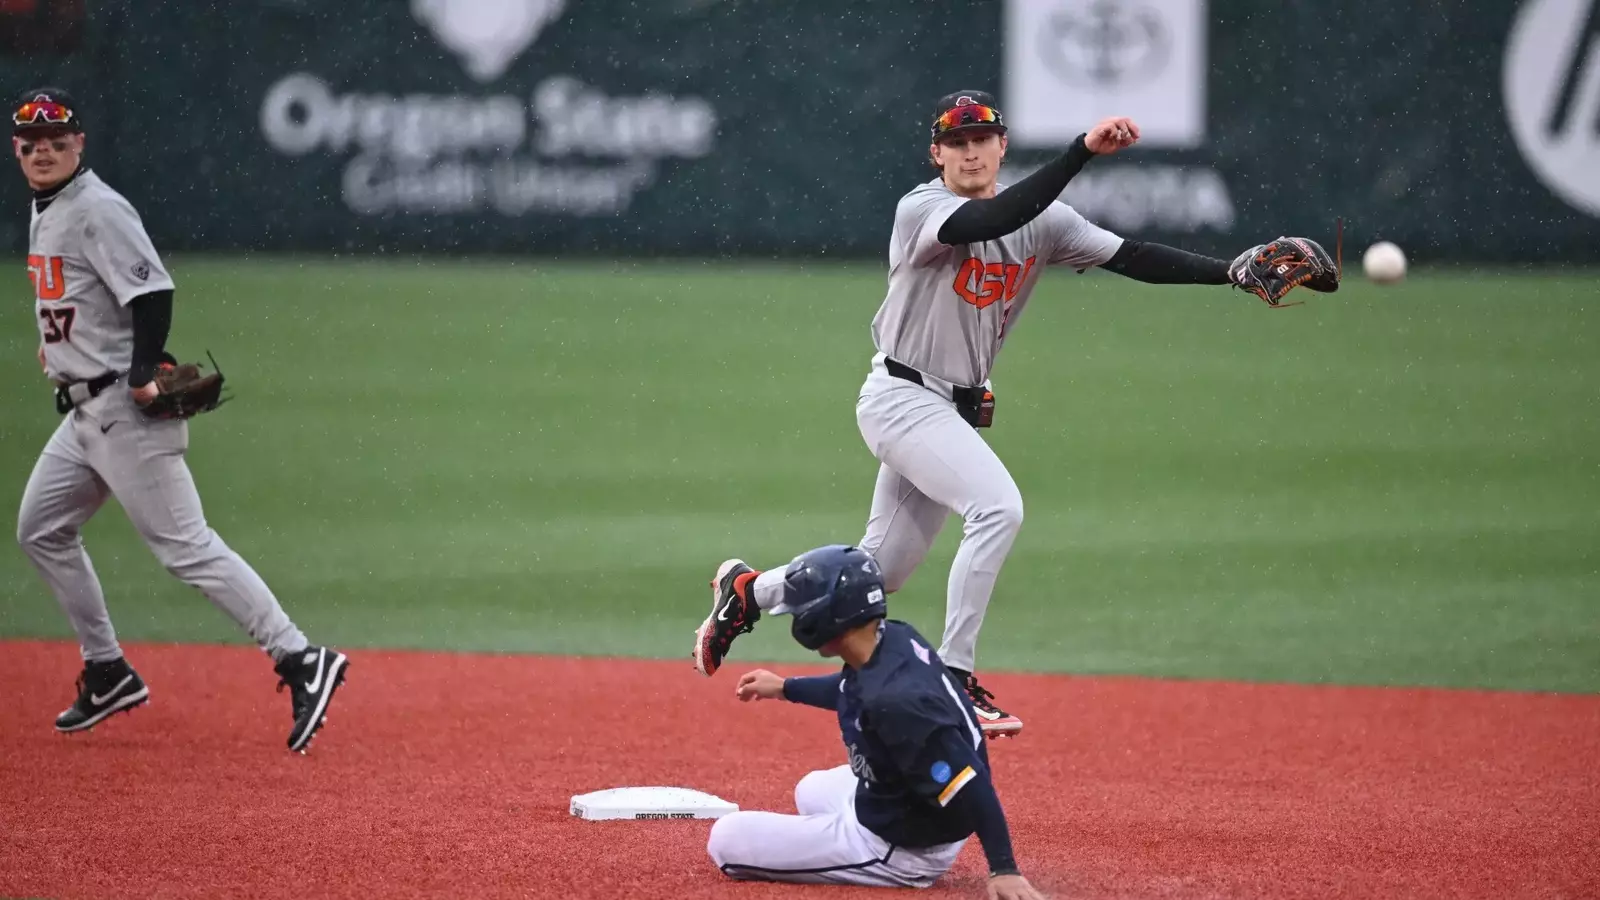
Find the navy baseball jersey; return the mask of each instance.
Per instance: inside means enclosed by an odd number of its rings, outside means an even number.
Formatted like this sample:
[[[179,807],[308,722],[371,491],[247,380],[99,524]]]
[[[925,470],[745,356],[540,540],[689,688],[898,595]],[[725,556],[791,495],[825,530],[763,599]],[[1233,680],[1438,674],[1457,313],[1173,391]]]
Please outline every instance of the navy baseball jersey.
[[[980,774],[988,776],[989,763],[986,744],[969,698],[957,686],[931,645],[910,624],[888,619],[880,625],[880,641],[872,658],[859,670],[848,667],[827,679],[837,683],[836,711],[851,767],[860,780],[854,805],[859,822],[891,844],[910,847],[927,847],[963,840],[979,829],[966,804],[952,804],[964,787]]]

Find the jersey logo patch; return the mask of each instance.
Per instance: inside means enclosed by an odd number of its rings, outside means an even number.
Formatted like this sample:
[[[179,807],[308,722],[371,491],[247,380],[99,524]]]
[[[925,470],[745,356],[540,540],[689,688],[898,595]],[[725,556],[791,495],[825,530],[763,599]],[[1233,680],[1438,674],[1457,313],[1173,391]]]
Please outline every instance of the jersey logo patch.
[[[929,655],[929,651],[920,644],[914,640],[910,642],[913,652],[924,665],[931,665],[931,660]]]
[[[150,275],[151,267],[147,261],[140,260],[131,267],[130,271],[134,278],[141,282],[146,281]]]
[[[934,782],[942,785],[948,782],[952,775],[952,770],[950,766],[947,762],[941,760],[934,763],[930,771],[930,775]]]
[[[1027,278],[1036,260],[1035,256],[1030,256],[1024,264],[1008,263],[987,263],[975,257],[970,257],[963,262],[952,283],[952,288],[963,301],[981,310],[1003,298],[1008,303],[1014,298]]]

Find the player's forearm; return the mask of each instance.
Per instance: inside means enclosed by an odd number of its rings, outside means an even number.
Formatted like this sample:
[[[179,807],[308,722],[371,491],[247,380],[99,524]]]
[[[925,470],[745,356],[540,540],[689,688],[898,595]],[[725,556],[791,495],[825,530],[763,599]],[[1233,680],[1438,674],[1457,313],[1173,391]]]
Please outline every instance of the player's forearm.
[[[965,812],[976,825],[974,831],[980,842],[991,874],[1019,874],[1003,809],[987,773],[980,772],[961,788],[954,802],[967,806]]]
[[[1016,231],[1037,217],[1060,197],[1068,183],[1094,155],[1085,145],[1084,136],[1080,135],[1066,152],[992,198],[970,200],[959,207],[944,221],[937,236],[941,243],[952,246],[994,240]]]
[[[1156,284],[1198,284],[1221,285],[1230,283],[1228,272],[1229,261],[1196,254],[1169,246],[1148,242],[1128,240],[1102,268],[1141,282]]]
[[[785,699],[794,702],[829,710],[836,710],[840,689],[841,674],[836,673],[829,675],[785,678],[783,690]]]
[[[170,329],[172,314],[173,290],[161,290],[135,297],[129,304],[132,314],[134,341],[130,371],[128,379],[129,386],[134,388],[141,387],[151,381],[164,349]]]

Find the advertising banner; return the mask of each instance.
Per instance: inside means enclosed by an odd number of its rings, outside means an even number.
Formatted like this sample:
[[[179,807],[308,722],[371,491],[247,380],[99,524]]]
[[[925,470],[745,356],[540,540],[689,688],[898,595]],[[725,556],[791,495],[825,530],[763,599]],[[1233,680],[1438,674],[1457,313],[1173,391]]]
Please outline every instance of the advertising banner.
[[[1482,0],[1468,4],[1213,2],[1205,0],[818,0],[800,5],[724,0],[227,0],[203,4],[108,0],[95,6],[81,54],[0,58],[7,81],[19,86],[55,81],[75,90],[90,116],[89,160],[142,209],[153,235],[170,250],[505,253],[557,256],[791,256],[884,259],[895,202],[930,176],[927,129],[935,98],[962,88],[994,93],[1012,129],[1003,182],[1016,182],[1105,115],[1131,115],[1142,129],[1140,146],[1088,165],[1062,196],[1092,220],[1124,234],[1223,256],[1287,232],[1330,238],[1336,215],[1354,246],[1393,239],[1418,262],[1600,262],[1600,0]],[[26,222],[0,223],[14,246],[25,240]]]

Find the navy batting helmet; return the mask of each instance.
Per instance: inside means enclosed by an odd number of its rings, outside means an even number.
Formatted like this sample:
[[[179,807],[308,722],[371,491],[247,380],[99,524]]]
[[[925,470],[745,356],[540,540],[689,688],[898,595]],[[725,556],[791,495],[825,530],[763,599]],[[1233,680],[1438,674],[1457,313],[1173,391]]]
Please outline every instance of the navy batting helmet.
[[[769,612],[793,615],[792,635],[803,647],[815,651],[852,629],[887,616],[883,575],[874,558],[861,549],[846,545],[828,545],[810,551],[794,559],[785,570],[784,598]]]

